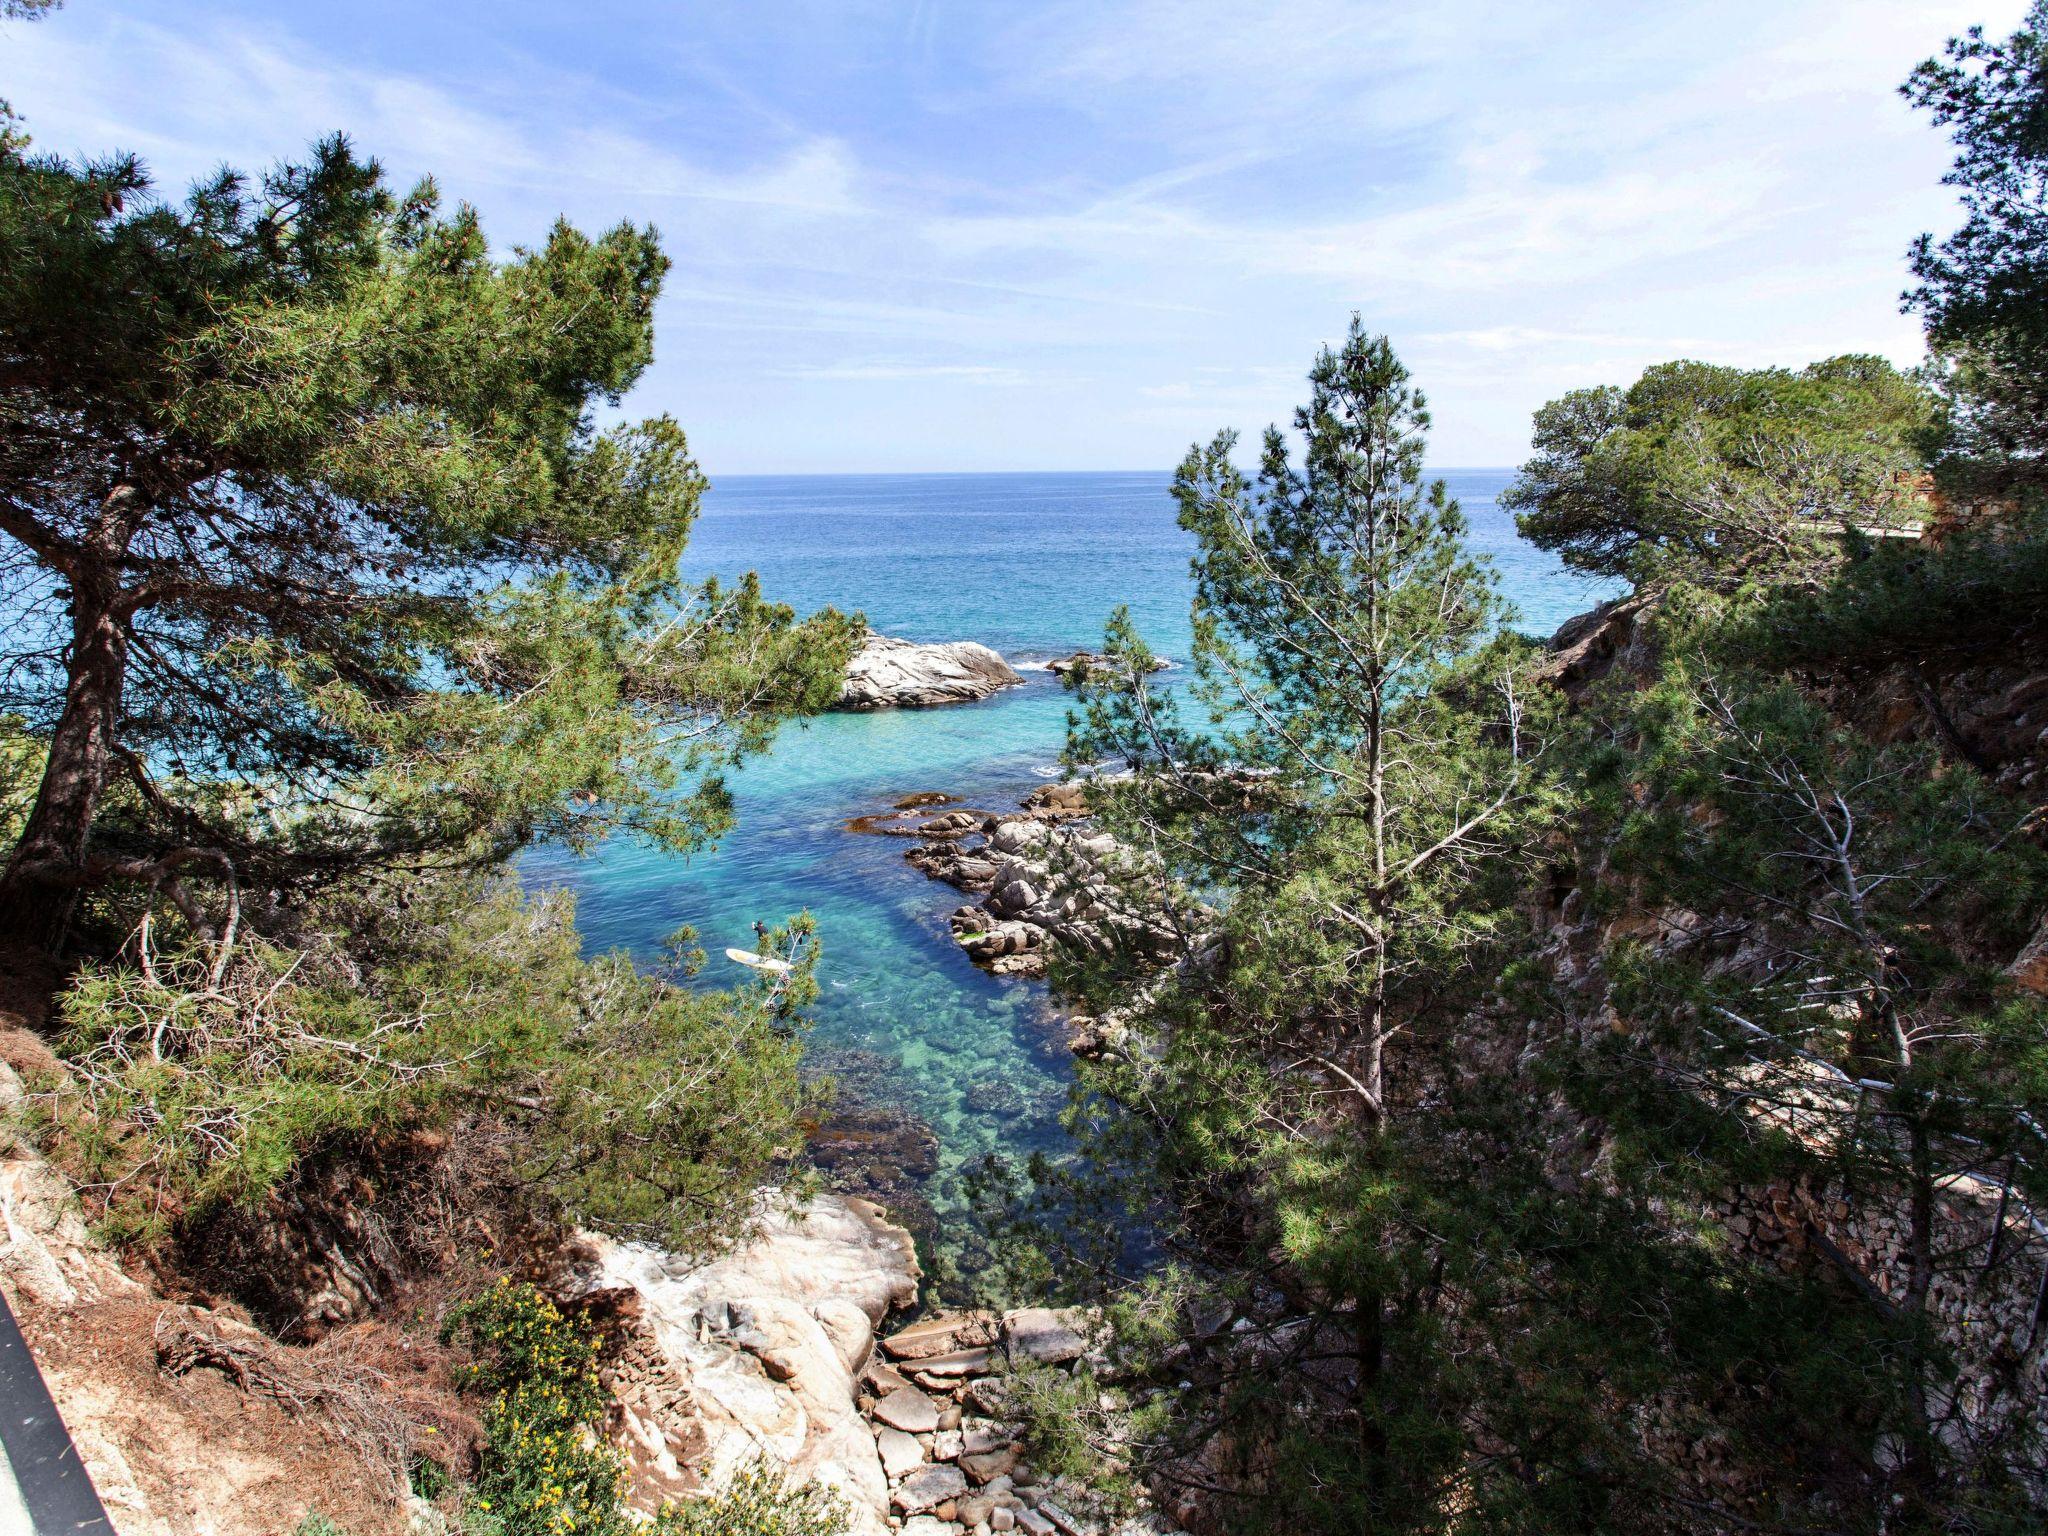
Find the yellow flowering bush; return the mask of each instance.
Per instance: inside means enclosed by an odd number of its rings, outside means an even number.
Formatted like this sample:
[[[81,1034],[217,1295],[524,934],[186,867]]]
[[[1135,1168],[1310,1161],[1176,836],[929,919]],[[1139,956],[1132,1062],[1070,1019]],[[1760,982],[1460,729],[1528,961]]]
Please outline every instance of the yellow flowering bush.
[[[533,1286],[505,1279],[450,1315],[443,1337],[466,1344],[476,1358],[464,1384],[488,1395],[482,1465],[470,1495],[471,1527],[484,1536],[618,1536],[628,1528],[620,1507],[624,1481],[621,1458],[598,1434],[607,1399],[599,1380],[596,1343],[587,1327],[569,1318]]]

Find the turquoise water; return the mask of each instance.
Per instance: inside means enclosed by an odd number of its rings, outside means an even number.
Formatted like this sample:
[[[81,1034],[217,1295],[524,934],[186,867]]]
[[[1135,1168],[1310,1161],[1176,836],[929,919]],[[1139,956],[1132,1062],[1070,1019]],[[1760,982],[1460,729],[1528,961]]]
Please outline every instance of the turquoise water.
[[[1038,984],[995,979],[975,969],[950,940],[944,919],[965,897],[904,864],[905,840],[848,833],[843,823],[917,791],[946,791],[982,808],[1005,809],[1057,772],[1067,701],[1053,677],[1027,665],[1098,643],[1107,613],[1125,602],[1160,655],[1186,658],[1189,540],[1175,526],[1167,473],[733,477],[714,484],[685,563],[693,575],[759,573],[766,593],[799,607],[862,610],[881,632],[918,640],[976,638],[1003,652],[1029,681],[989,700],[952,709],[829,716],[786,731],[771,754],[735,776],[739,826],[719,849],[686,862],[619,843],[581,861],[543,852],[527,860],[528,879],[573,888],[588,945],[651,956],[678,925],[693,925],[712,954],[753,943],[752,925],[810,910],[824,942],[814,1040],[822,1060],[863,1062],[862,1092],[899,1100],[939,1135],[939,1166],[925,1193],[940,1210],[958,1206],[961,1170],[985,1154],[1059,1150],[1057,1116],[1072,1069]],[[1510,478],[1506,470],[1444,471],[1531,632],[1547,632],[1598,595],[1519,539],[1493,500]],[[742,975],[721,957],[706,972],[707,983],[729,985]]]

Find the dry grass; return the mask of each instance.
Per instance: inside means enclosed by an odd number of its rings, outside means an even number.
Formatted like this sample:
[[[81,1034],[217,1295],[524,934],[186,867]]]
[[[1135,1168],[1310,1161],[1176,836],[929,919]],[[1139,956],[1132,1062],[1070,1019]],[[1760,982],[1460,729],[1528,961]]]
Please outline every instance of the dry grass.
[[[169,1377],[212,1368],[231,1378],[243,1392],[267,1397],[295,1418],[316,1417],[362,1462],[382,1474],[395,1496],[404,1492],[408,1470],[423,1457],[458,1467],[466,1464],[481,1427],[454,1399],[441,1353],[375,1324],[343,1331],[310,1348],[280,1344],[255,1329],[201,1309],[173,1304],[160,1311],[151,1333],[159,1367]]]

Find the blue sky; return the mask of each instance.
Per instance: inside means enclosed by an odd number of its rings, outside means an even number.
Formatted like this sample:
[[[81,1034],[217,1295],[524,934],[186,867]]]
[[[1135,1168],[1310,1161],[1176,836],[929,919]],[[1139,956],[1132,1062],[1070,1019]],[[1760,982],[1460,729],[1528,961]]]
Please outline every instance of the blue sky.
[[[559,211],[586,225],[653,221],[677,262],[658,316],[658,361],[629,404],[678,416],[711,472],[1168,468],[1193,439],[1286,417],[1312,354],[1358,310],[1393,338],[1433,402],[1437,464],[1507,464],[1522,457],[1532,409],[1568,387],[1629,380],[1647,363],[1681,355],[1755,366],[1865,349],[1915,361],[1919,331],[1897,308],[1911,236],[1953,224],[1945,142],[1893,94],[1909,67],[1970,22],[2008,32],[2024,0],[1715,0],[1711,3],[1251,3],[1247,0],[602,3],[448,0],[72,0],[42,24],[0,23],[0,86],[45,149],[78,154],[133,148],[173,187],[223,162],[258,166],[340,127],[405,179],[430,170],[505,243],[534,238]]]

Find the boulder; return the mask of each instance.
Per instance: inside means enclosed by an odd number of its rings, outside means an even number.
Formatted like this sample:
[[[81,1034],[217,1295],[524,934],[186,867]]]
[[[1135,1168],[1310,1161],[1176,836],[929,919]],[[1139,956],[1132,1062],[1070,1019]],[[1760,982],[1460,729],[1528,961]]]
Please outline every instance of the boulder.
[[[885,1397],[898,1390],[908,1388],[911,1384],[907,1378],[886,1362],[878,1359],[871,1359],[861,1376],[861,1386],[878,1398]]]
[[[1021,809],[1028,818],[1043,821],[1059,821],[1087,815],[1086,786],[1078,782],[1044,784],[1030,792],[1021,803]]]
[[[991,648],[972,641],[921,644],[870,632],[849,665],[837,707],[849,710],[926,707],[971,702],[1024,681],[1020,675]]]
[[[910,1363],[917,1373],[942,1378],[951,1378],[986,1374],[993,1369],[995,1361],[992,1349],[986,1345],[923,1358]]]
[[[1070,678],[1077,680],[1085,679],[1096,669],[1110,662],[1112,658],[1104,654],[1081,650],[1062,658],[1058,658],[1046,663],[1047,669],[1064,680]],[[1163,670],[1169,665],[1167,660],[1154,656],[1145,669],[1148,674]]]
[[[884,1424],[876,1432],[877,1447],[886,1476],[892,1481],[900,1480],[925,1462],[923,1447],[914,1436]]]
[[[963,1455],[957,1458],[957,1465],[978,1484],[986,1484],[997,1478],[1011,1475],[1018,1466],[1020,1458],[1015,1448],[1006,1445],[997,1449],[977,1454]]]
[[[939,1415],[939,1409],[927,1395],[914,1386],[905,1386],[878,1400],[872,1411],[874,1417],[883,1424],[910,1434],[927,1434],[936,1431]]]
[[[881,1342],[883,1352],[895,1361],[917,1361],[958,1351],[967,1348],[991,1345],[1000,1337],[1000,1321],[994,1314],[986,1312],[962,1312],[945,1314],[917,1321],[885,1337]]]
[[[590,1295],[630,1293],[631,1334],[614,1369],[628,1421],[628,1450],[636,1487],[663,1494],[722,1484],[737,1470],[765,1456],[838,1494],[850,1509],[853,1536],[884,1536],[889,1487],[873,1431],[858,1409],[856,1373],[870,1352],[875,1327],[890,1309],[915,1300],[919,1272],[910,1237],[867,1202],[826,1194],[791,1212],[772,1194],[764,1202],[747,1237],[712,1262],[695,1262],[653,1247],[584,1233],[581,1244],[590,1261],[579,1282]]]
[[[1076,1309],[1027,1308],[1005,1314],[1003,1321],[1004,1344],[1012,1359],[1025,1359],[1041,1364],[1063,1364],[1080,1357],[1086,1351],[1086,1341],[1082,1331],[1085,1316]]]

